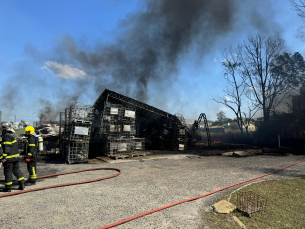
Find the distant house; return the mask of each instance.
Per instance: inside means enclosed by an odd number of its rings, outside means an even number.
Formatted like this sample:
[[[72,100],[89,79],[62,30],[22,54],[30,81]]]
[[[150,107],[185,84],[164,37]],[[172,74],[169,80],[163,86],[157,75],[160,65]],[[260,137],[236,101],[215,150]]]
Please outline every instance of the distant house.
[[[20,128],[19,127],[19,122],[14,122],[13,124],[13,128],[16,129]]]
[[[200,123],[200,127],[202,128],[206,128],[205,127],[204,123]],[[208,126],[211,127],[212,126],[212,122],[209,122],[208,120]]]
[[[227,123],[223,125],[222,126],[226,128],[225,131],[226,132],[235,132],[240,131],[240,129],[237,122],[230,122],[232,123]],[[253,123],[249,123],[248,127],[248,131],[251,132],[255,131],[256,129],[256,127]],[[243,130],[246,131],[245,125],[243,125]]]
[[[232,123],[227,123],[223,125],[221,125],[225,128],[225,132],[236,132],[240,131],[239,127],[237,123],[238,122],[230,122]]]
[[[23,129],[28,125],[25,123],[19,123],[18,128],[19,129]]]
[[[254,124],[250,123],[249,123],[248,127],[248,131],[251,132],[255,131],[256,130],[256,126]],[[246,129],[244,124],[243,128]]]

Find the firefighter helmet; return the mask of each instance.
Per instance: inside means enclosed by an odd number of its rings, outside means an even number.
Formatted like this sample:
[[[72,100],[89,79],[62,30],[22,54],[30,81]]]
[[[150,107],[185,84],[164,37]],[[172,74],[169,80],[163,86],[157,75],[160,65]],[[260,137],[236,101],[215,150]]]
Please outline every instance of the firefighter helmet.
[[[3,131],[9,132],[8,131],[14,132],[15,131],[11,128],[11,124],[7,122],[6,122],[2,124],[1,129]]]
[[[30,126],[27,126],[25,129],[27,135],[29,135],[35,133],[35,131],[34,127]]]

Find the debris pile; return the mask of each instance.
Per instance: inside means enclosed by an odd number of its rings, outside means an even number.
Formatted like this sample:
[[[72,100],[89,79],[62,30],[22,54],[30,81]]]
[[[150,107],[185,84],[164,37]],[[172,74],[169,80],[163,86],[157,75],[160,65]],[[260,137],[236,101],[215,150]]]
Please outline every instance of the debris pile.
[[[93,115],[92,110],[92,106],[78,103],[64,110],[66,111],[60,113],[60,126],[59,130],[60,138],[60,146],[63,156],[68,163],[72,163],[87,162],[88,160],[89,148],[89,144],[91,131],[92,119]]]
[[[41,126],[37,127],[35,132],[39,135],[43,137],[43,138],[53,136],[57,136],[59,133],[59,126],[57,124],[53,124],[49,123],[51,124],[42,124]]]

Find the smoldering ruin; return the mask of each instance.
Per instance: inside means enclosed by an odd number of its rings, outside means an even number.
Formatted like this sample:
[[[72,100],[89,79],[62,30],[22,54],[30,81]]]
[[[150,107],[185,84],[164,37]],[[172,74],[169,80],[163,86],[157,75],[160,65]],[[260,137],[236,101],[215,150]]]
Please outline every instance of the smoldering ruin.
[[[61,152],[68,163],[78,162],[87,162],[89,157],[89,143],[90,145],[90,156],[107,156],[113,158],[126,158],[137,156],[144,156],[147,149],[172,150],[186,150],[192,138],[196,139],[199,136],[195,133],[199,125],[188,127],[183,120],[183,116],[178,114],[173,115],[159,109],[112,91],[106,89],[98,98],[93,106],[77,104],[65,109],[65,112],[60,112],[60,129],[59,131]],[[202,120],[208,128],[206,117]]]
[[[81,163],[88,162],[90,158],[94,158],[104,156],[115,159],[138,157],[144,156],[148,153],[166,151],[176,153],[182,152],[191,153],[200,151],[202,155],[220,154],[227,156],[237,155],[241,156],[273,152],[280,153],[288,152],[303,153],[305,135],[303,125],[298,124],[299,120],[292,116],[300,113],[300,102],[304,95],[304,87],[302,87],[299,95],[293,97],[294,111],[290,114],[273,114],[267,128],[259,118],[255,122],[256,127],[251,138],[242,137],[236,131],[215,135],[215,128],[210,129],[205,113],[201,113],[198,119],[191,124],[187,124],[182,114],[171,114],[152,106],[110,90],[105,89],[93,105],[77,103],[66,108],[64,112],[60,112],[60,123],[47,124],[38,129],[39,134],[43,135],[47,141],[50,153],[60,153],[68,163]]]
[[[207,117],[201,115],[209,111],[200,109],[194,118],[198,124],[187,124],[182,115],[165,112],[167,105],[164,98],[171,89],[171,83],[176,80],[179,70],[179,62],[187,54],[195,50],[192,61],[196,62],[216,48],[225,48],[221,42],[237,31],[247,27],[261,33],[281,34],[281,29],[270,15],[273,11],[267,12],[259,9],[271,8],[270,2],[260,0],[260,4],[246,2],[228,1],[196,0],[191,2],[184,0],[175,0],[157,1],[148,0],[143,3],[142,10],[131,14],[120,20],[117,27],[117,37],[110,43],[99,44],[91,46],[68,35],[62,37],[51,54],[43,54],[33,46],[29,45],[25,48],[25,52],[31,59],[40,63],[44,59],[44,65],[41,69],[46,70],[58,78],[67,80],[58,82],[58,88],[48,84],[48,90],[37,88],[39,94],[50,93],[58,102],[52,103],[45,98],[39,101],[42,107],[39,117],[42,124],[49,125],[49,121],[60,120],[56,128],[53,123],[40,132],[50,142],[48,149],[52,148],[52,152],[61,152],[68,162],[86,162],[90,156],[104,155],[114,157],[140,156],[145,154],[145,150],[188,150],[195,141],[205,141],[204,147],[212,147],[216,144],[233,143],[249,143],[243,138],[238,137],[236,133],[229,134],[225,137],[213,134],[214,131],[224,131],[225,127],[209,129]],[[294,130],[291,125],[285,124],[280,130],[276,129],[274,124],[270,131],[269,143],[277,144],[279,132],[282,138],[303,138],[303,129]],[[10,99],[13,106],[15,100],[23,94],[16,96],[16,89],[10,86],[3,96]],[[76,103],[92,92],[91,99],[99,97],[92,106]],[[273,123],[278,122],[282,123],[289,118],[280,115],[275,112],[270,118]],[[147,104],[150,98],[159,97],[160,107],[153,107]],[[37,82],[37,77],[27,73],[26,80],[32,82]],[[258,130],[267,128],[257,119],[255,125]],[[58,136],[59,140],[54,139],[57,133],[50,132],[50,127],[59,129]],[[261,140],[255,140],[255,144],[266,143],[265,139],[260,134]],[[186,113],[188,106],[181,106],[181,113]],[[286,123],[298,123],[293,116]],[[62,83],[67,83],[69,90],[60,87]],[[154,95],[151,91],[152,84],[156,89]],[[181,95],[177,94],[178,102]],[[206,117],[200,120],[196,117]],[[20,78],[21,73],[15,76]]]

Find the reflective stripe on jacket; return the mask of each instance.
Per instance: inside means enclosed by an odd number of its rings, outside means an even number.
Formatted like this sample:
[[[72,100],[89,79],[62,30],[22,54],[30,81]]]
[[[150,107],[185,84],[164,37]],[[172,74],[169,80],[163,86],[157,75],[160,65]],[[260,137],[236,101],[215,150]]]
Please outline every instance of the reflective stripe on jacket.
[[[0,159],[3,159],[3,149],[1,143],[0,146]]]
[[[15,158],[19,156],[19,151],[17,141],[14,135],[10,133],[6,133],[2,138],[1,149],[2,147],[2,154],[0,149],[0,159],[4,159]]]
[[[30,158],[33,156],[35,156],[37,152],[37,143],[38,143],[37,139],[34,135],[30,135],[28,138],[28,139],[25,143],[25,157]]]

